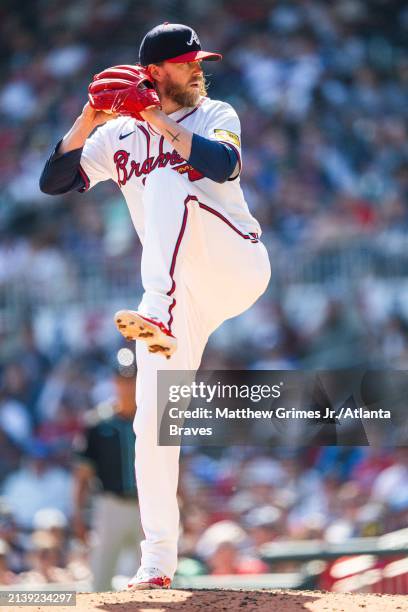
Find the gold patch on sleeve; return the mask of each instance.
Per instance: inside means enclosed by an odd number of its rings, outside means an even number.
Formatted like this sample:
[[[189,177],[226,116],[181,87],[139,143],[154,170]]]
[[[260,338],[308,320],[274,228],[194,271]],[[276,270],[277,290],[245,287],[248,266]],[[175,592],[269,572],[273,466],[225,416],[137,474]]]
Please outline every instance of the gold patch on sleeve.
[[[216,139],[234,144],[235,146],[240,147],[240,139],[238,135],[230,131],[222,129],[214,129],[214,132]]]

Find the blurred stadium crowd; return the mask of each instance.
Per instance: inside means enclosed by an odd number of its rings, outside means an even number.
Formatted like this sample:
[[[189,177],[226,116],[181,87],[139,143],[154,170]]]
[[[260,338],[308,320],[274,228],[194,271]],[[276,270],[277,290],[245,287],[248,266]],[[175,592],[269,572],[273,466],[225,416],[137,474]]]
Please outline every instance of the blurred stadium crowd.
[[[75,540],[69,526],[72,510],[72,442],[83,427],[83,413],[109,395],[112,357],[122,344],[110,320],[117,307],[133,307],[141,292],[138,270],[140,250],[125,205],[115,185],[106,183],[84,196],[74,193],[52,199],[39,191],[38,178],[51,148],[69,128],[85,102],[89,77],[108,65],[136,62],[140,37],[150,27],[165,20],[189,23],[207,47],[224,53],[224,61],[211,67],[209,96],[231,102],[240,116],[243,132],[243,188],[251,209],[262,225],[275,274],[270,291],[247,315],[225,325],[208,345],[203,368],[308,368],[370,365],[406,368],[408,361],[408,300],[406,232],[408,228],[406,102],[408,59],[403,43],[408,28],[408,8],[396,0],[281,1],[211,0],[152,0],[148,2],[102,0],[36,1],[15,3],[4,1],[0,8],[0,132],[0,491],[5,502],[0,512],[0,583],[88,580],[87,550]],[[210,573],[264,572],[256,549],[267,540],[315,537],[336,541],[355,535],[374,535],[407,526],[408,461],[406,451],[328,448],[303,453],[244,451],[240,448],[219,450],[218,455],[195,450],[184,454],[181,480],[182,524],[182,554],[199,558]],[[223,520],[222,533],[230,533],[229,546],[210,525]]]

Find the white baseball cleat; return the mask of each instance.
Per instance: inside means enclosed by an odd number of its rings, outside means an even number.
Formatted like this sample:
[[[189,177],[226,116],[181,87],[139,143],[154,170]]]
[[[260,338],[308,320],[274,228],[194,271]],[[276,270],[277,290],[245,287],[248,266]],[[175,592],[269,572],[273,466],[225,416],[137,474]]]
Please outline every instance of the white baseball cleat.
[[[142,340],[146,342],[149,352],[154,353],[159,352],[168,359],[170,358],[177,348],[177,340],[165,325],[155,317],[147,317],[133,310],[120,310],[115,314],[114,319],[116,325],[120,333],[128,340]]]
[[[128,586],[129,590],[158,589],[169,589],[171,584],[171,579],[165,575],[157,568],[140,568],[134,577],[129,581]]]

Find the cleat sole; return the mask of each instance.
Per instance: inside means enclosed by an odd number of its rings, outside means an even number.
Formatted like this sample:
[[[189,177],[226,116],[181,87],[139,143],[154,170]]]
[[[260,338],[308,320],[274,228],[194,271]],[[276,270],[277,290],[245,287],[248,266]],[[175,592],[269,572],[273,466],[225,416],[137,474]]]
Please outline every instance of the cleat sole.
[[[177,342],[175,338],[168,336],[155,324],[145,320],[141,315],[135,311],[125,310],[117,312],[114,318],[115,323],[118,330],[128,341],[135,340],[141,340],[146,342],[150,353],[158,353],[169,359],[177,347]]]

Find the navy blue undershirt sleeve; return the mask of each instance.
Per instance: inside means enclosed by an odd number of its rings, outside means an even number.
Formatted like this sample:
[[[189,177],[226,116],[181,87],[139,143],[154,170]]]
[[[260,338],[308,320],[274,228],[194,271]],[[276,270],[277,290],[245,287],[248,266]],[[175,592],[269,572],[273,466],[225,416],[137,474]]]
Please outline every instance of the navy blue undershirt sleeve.
[[[74,190],[83,191],[86,186],[85,181],[79,170],[82,148],[76,149],[64,154],[59,154],[58,151],[61,141],[59,141],[50,157],[48,159],[43,170],[39,181],[39,185],[42,192],[51,195],[63,194]]]
[[[238,161],[237,152],[226,144],[205,138],[193,133],[191,152],[188,162],[192,167],[200,172],[207,178],[219,183],[227,181],[233,173]]]

